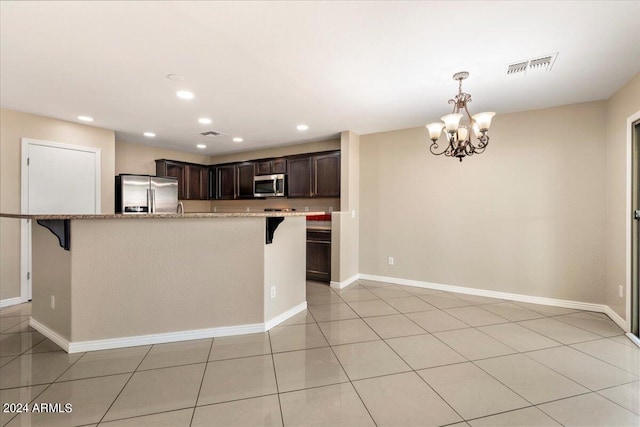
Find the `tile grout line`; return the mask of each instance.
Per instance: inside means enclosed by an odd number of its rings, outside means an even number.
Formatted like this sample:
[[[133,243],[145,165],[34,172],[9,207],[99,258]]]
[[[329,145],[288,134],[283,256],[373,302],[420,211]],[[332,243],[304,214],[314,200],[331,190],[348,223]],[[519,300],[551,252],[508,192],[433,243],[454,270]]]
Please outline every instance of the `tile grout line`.
[[[76,427],[88,426],[86,427],[93,426],[101,426],[106,424],[104,423],[121,422],[119,421],[130,420],[140,418],[153,415],[166,414],[174,412],[177,412],[190,409],[195,409],[195,405],[194,407],[187,407],[174,409],[163,411],[156,412],[149,414],[144,414],[124,417],[106,421],[102,421],[97,424],[93,423],[89,424],[84,424]]]
[[[599,390],[595,392],[594,393],[601,397],[618,406],[634,414],[638,417],[640,418],[640,411],[639,409],[639,413],[635,413],[635,412],[623,406],[619,403],[611,399],[604,395],[600,394],[600,391],[608,390],[609,389],[626,385],[637,383],[639,381],[635,381],[633,382],[627,383],[616,386],[614,386]]]
[[[132,373],[116,396],[102,416],[98,422],[98,424],[102,423],[104,419],[113,406],[127,386],[137,371],[138,368],[140,367],[144,360],[148,355],[151,350],[155,345],[151,345],[145,354],[141,359],[136,368]]]
[[[636,377],[640,378],[636,373],[630,371],[626,368],[623,368],[612,363],[608,361],[594,355],[590,354],[582,349],[573,347],[574,345],[578,344],[582,344],[592,342],[600,341],[605,339],[609,341],[609,338],[601,338],[601,339],[571,344],[567,346],[577,351],[607,364],[614,367],[636,376]],[[618,344],[623,346],[625,345],[620,343]]]
[[[211,355],[215,338],[211,338],[211,342],[209,350],[207,356],[205,360],[205,364],[200,384],[197,395],[195,400],[194,405],[189,424],[190,427],[193,423],[193,422],[200,395],[206,374],[207,368],[209,363],[209,359]]]
[[[46,385],[46,387],[32,399],[29,403],[33,402],[40,396],[48,390],[56,381],[58,379],[62,376],[69,370],[80,360],[84,357],[86,353],[83,353],[80,357],[69,366],[56,377],[51,383],[35,384],[28,385],[24,386],[14,387],[15,388],[31,387],[39,385]],[[6,425],[14,419],[21,415],[16,413],[13,417],[10,418]],[[24,353],[15,358],[14,360],[23,355]],[[28,349],[24,352],[28,351]]]
[[[601,389],[595,390],[592,389],[586,385],[579,382],[571,378],[559,371],[550,366],[549,366],[542,362],[538,361],[530,356],[528,353],[532,353],[538,351],[543,351],[547,349],[542,349],[540,350],[533,350],[526,353],[521,353],[526,357],[534,362],[539,364],[544,367],[573,382],[594,393],[595,393]],[[636,375],[636,380],[628,382],[631,383],[635,382],[639,379]],[[568,345],[563,346],[570,349],[574,349]],[[620,368],[613,367],[626,372],[628,372]],[[593,357],[589,355],[585,354],[587,357]],[[553,347],[552,349],[560,348],[558,347]],[[621,385],[628,383],[618,384]]]
[[[284,416],[282,406],[282,402],[281,402],[279,386],[277,373],[271,338],[271,332],[267,330],[267,337],[269,341],[270,356],[271,356],[273,370],[276,387],[276,392],[280,413],[280,417],[283,427],[285,426],[284,420]]]
[[[322,334],[329,345],[329,348],[340,367],[346,376],[350,385],[360,400],[360,401],[370,417],[374,425],[378,425],[376,421],[372,415],[369,409],[362,398],[356,387],[354,386],[353,381],[347,372],[339,358],[337,356],[326,335],[318,325],[318,328]],[[359,319],[362,320],[362,318]]]

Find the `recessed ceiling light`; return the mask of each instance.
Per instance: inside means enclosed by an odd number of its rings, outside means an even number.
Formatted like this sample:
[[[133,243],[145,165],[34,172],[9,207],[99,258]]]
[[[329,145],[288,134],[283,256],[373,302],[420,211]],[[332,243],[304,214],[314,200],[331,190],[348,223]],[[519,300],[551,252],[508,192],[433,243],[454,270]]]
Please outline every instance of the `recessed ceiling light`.
[[[192,99],[194,98],[194,94],[192,92],[184,90],[179,90],[181,91],[177,91],[176,94],[179,98],[184,99]]]
[[[212,123],[212,119],[203,117],[198,119],[198,122],[202,124],[210,124]]]
[[[308,125],[304,124],[300,124],[296,127],[298,131],[305,131],[309,129]]]
[[[196,147],[200,149],[205,149],[207,146],[204,144],[197,144]]]
[[[142,134],[146,137],[155,137],[156,135],[155,133],[151,132],[145,132]]]
[[[82,121],[88,122],[92,122],[95,120],[91,117],[87,116],[78,116],[77,118]]]
[[[184,81],[184,77],[180,75],[176,74],[169,74],[165,77],[168,79],[172,81]]]
[[[233,140],[235,142],[243,142],[243,138],[239,137],[234,137]]]

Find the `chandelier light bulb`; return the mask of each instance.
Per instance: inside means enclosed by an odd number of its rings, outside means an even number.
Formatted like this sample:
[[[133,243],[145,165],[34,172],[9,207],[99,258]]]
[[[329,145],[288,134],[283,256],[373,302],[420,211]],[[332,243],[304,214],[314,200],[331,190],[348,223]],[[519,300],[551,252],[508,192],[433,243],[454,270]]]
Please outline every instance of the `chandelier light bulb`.
[[[441,122],[438,122],[434,123],[430,123],[425,126],[428,130],[430,137],[430,139],[434,141],[438,140],[440,136],[445,125],[445,124]]]
[[[472,126],[473,130],[473,132],[476,138],[480,138],[482,136],[482,132],[481,132],[479,127],[477,123],[478,122],[474,122]]]
[[[497,113],[493,112],[482,112],[472,116],[473,120],[477,123],[479,130],[484,131],[488,131],[490,127],[492,118]]]
[[[447,132],[452,133],[453,133],[458,129],[460,121],[462,117],[462,114],[458,113],[453,113],[444,116],[440,119],[444,122]]]
[[[457,136],[459,141],[464,141],[467,139],[468,133],[468,129],[465,127],[463,126],[459,128],[457,132]]]

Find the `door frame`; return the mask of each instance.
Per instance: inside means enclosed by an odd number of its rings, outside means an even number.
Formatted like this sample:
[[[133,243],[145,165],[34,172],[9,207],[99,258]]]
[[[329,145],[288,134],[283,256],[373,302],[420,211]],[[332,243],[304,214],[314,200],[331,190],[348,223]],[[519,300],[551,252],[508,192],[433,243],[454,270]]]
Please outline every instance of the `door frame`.
[[[625,219],[626,227],[626,299],[626,330],[627,334],[632,340],[640,345],[637,337],[631,333],[632,287],[632,221],[634,221],[632,209],[633,172],[632,168],[633,154],[634,123],[640,120],[640,110],[627,118],[627,128],[626,132],[627,136],[626,152],[627,160],[627,168],[626,179],[627,183],[626,194],[626,221]]]
[[[30,145],[37,145],[60,149],[80,151],[93,153],[95,160],[95,213],[101,213],[101,149],[97,148],[68,144],[22,137],[21,142],[21,214],[28,214],[29,176],[27,162]],[[21,241],[20,272],[21,276],[20,285],[20,297],[24,303],[32,298],[32,281],[31,274],[32,270],[31,225],[31,220],[21,219],[20,237]]]

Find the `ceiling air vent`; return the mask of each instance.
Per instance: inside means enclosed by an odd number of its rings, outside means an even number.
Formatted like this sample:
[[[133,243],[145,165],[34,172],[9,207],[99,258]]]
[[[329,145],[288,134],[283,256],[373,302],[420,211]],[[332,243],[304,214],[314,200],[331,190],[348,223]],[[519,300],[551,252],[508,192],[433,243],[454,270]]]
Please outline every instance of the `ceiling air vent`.
[[[524,76],[532,72],[545,71],[550,71],[558,54],[557,52],[552,54],[542,56],[510,64],[507,65],[506,72],[507,77],[519,77]]]
[[[509,75],[517,73],[522,73],[526,72],[527,67],[529,63],[528,61],[524,61],[526,62],[521,62],[513,64],[508,65],[507,71],[507,75]]]
[[[212,138],[216,137],[220,135],[226,135],[224,133],[212,130],[209,131],[201,132],[200,135]]]

